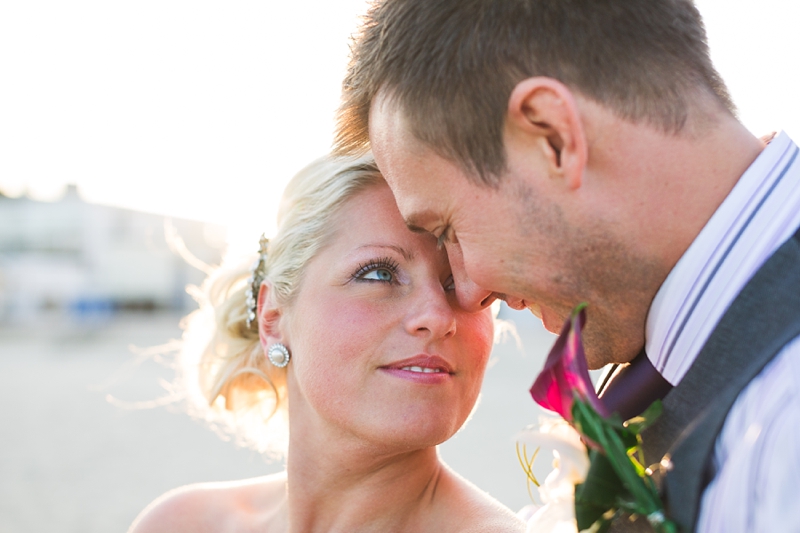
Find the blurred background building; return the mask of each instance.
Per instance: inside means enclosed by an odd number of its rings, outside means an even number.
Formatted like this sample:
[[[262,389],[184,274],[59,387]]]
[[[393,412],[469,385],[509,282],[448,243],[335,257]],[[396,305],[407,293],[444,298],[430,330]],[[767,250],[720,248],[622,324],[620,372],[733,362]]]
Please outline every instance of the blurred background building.
[[[192,303],[184,288],[189,284],[199,284],[205,275],[197,266],[219,264],[225,241],[225,228],[215,224],[168,217],[109,206],[87,203],[82,199],[76,186],[70,184],[60,200],[53,202],[36,201],[24,196],[13,198],[0,194],[0,322],[33,322],[44,313],[64,313],[78,321],[97,320],[122,310],[187,310]]]

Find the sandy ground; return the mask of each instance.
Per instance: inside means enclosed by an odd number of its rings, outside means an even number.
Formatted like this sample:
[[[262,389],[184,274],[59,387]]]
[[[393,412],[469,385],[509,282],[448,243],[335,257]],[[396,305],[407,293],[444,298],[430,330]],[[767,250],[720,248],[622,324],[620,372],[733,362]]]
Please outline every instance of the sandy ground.
[[[55,316],[33,326],[0,328],[0,533],[62,533],[124,532],[141,509],[165,490],[191,482],[236,479],[282,470],[280,462],[267,463],[258,453],[236,447],[178,410],[162,407],[147,409],[121,407],[108,401],[109,395],[126,402],[149,401],[164,395],[158,380],[171,378],[171,370],[150,359],[136,366],[130,346],[149,347],[180,337],[177,315],[123,315],[98,325],[76,324]],[[520,350],[513,339],[496,346],[485,380],[481,400],[470,422],[440,449],[444,460],[461,474],[516,511],[529,502],[525,479],[516,457],[514,434],[541,414],[527,393],[554,339],[534,317],[504,309],[502,315],[515,321],[524,347]]]

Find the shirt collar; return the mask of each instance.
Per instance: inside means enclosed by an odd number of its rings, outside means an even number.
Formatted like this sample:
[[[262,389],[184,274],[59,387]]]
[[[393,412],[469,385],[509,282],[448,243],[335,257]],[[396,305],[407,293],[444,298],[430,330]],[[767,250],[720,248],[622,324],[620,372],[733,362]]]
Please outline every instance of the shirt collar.
[[[800,224],[800,164],[797,160],[798,148],[785,133],[781,133],[762,152],[745,172],[669,274],[657,293],[649,310],[646,327],[646,351],[651,362],[667,381],[674,385],[678,384],[695,359],[716,325],[736,296],[756,271],[793,232]]]

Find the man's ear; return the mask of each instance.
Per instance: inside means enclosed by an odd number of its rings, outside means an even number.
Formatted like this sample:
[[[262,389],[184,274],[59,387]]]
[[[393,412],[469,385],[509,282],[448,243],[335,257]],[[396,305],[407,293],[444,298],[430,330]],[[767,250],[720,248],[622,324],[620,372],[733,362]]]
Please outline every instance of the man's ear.
[[[282,340],[282,336],[279,328],[279,324],[282,314],[279,308],[275,304],[271,284],[263,282],[259,290],[257,304],[258,330],[262,347],[266,351],[271,344]]]
[[[519,82],[511,93],[508,106],[508,125],[516,132],[529,137],[540,147],[551,168],[551,175],[563,176],[566,185],[573,190],[581,186],[583,173],[588,157],[588,148],[583,125],[574,95],[569,88],[557,80],[546,77],[532,77]]]

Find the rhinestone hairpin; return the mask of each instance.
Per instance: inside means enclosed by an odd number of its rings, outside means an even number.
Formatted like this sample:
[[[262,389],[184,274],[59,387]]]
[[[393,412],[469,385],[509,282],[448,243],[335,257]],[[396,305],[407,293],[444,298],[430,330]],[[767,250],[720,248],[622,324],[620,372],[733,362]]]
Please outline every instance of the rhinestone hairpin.
[[[256,322],[257,310],[257,298],[260,287],[266,276],[266,267],[267,251],[269,240],[262,234],[259,243],[260,247],[258,256],[252,265],[250,270],[251,274],[247,281],[246,298],[245,302],[247,311],[246,323],[248,328],[252,328],[252,324]]]

